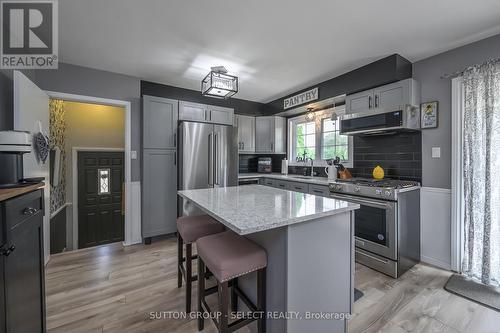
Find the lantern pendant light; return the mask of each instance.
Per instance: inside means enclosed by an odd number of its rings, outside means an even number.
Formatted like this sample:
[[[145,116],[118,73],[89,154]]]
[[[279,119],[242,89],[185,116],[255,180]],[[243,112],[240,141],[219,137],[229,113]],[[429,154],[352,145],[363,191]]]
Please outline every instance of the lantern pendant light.
[[[218,66],[216,67],[211,67],[211,70],[206,77],[202,80],[201,89],[202,95],[210,97],[227,99],[232,96],[238,92],[238,77],[227,74],[227,69],[223,66]]]

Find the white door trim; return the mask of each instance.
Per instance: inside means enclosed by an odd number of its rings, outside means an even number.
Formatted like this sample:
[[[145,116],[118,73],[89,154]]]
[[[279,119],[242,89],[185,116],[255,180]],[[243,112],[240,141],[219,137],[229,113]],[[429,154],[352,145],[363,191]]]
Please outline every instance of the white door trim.
[[[451,188],[451,270],[461,273],[461,261],[462,263],[464,233],[463,226],[463,135],[463,115],[464,109],[463,86],[460,78],[454,78],[452,81],[452,124],[452,150],[451,169],[452,169]]]
[[[126,150],[122,148],[84,147],[72,147],[72,191],[73,205],[72,216],[73,234],[73,249],[79,249],[78,242],[78,178],[78,152],[84,151],[113,152],[123,152]],[[127,222],[125,222],[125,229],[126,231]],[[125,219],[127,218],[127,214],[125,214]]]
[[[141,231],[141,220],[132,219],[133,214],[131,198],[132,194],[131,165],[131,102],[127,101],[88,96],[75,94],[71,94],[51,91],[46,91],[50,98],[59,99],[69,101],[96,104],[116,106],[125,108],[125,147],[124,151],[125,159],[125,239],[123,243],[125,245],[131,245],[139,242],[136,236],[134,236],[133,230],[137,230]],[[75,212],[76,203],[74,201],[73,212]]]

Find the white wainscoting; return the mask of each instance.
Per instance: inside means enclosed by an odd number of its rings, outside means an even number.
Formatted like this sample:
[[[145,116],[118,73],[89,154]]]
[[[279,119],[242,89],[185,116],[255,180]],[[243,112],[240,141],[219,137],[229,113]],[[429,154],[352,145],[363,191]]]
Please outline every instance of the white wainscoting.
[[[131,220],[130,227],[125,230],[126,235],[125,239],[131,241],[127,242],[124,242],[124,245],[130,245],[137,244],[142,242],[141,219],[141,183],[138,181],[132,181],[131,184]]]
[[[427,263],[449,270],[451,269],[451,190],[449,189],[426,187],[421,187],[421,261]]]

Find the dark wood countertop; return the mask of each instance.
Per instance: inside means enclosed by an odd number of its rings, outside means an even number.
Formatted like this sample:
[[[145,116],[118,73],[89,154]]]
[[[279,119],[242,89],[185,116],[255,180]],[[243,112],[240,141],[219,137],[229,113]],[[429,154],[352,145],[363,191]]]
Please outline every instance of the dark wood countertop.
[[[0,201],[4,201],[17,196],[39,189],[44,187],[45,183],[41,182],[39,183],[23,187],[13,188],[4,189],[0,189]]]

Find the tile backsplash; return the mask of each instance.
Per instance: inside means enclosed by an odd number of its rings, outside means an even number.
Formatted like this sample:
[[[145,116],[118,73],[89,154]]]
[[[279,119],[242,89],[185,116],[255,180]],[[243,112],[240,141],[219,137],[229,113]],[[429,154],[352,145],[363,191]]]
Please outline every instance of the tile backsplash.
[[[384,169],[386,177],[391,178],[407,180],[413,180],[421,182],[422,176],[422,155],[421,132],[403,132],[392,135],[378,136],[358,136],[354,137],[354,146],[353,150],[354,156],[354,168],[350,169],[353,176],[360,177],[372,177],[373,168],[379,165]]]

